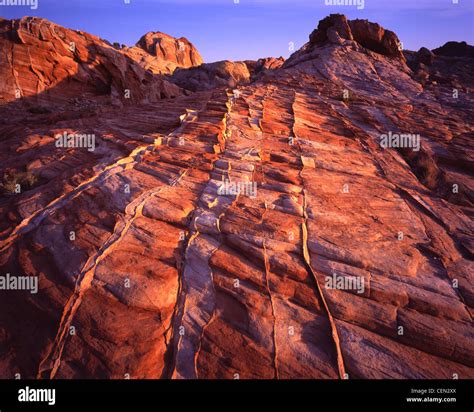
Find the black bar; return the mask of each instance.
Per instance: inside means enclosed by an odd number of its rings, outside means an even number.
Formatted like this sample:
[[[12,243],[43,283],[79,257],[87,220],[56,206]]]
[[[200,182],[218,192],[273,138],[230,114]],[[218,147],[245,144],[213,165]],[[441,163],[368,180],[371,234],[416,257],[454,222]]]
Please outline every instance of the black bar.
[[[471,380],[349,380],[345,381],[313,380],[272,381],[268,380],[228,380],[180,380],[146,380],[142,381],[126,380],[119,381],[93,380],[2,380],[0,384],[0,412],[19,410],[91,410],[96,408],[102,410],[114,409],[139,410],[152,407],[156,411],[168,409],[195,409],[199,408],[224,410],[232,408],[247,409],[253,408],[264,409],[281,408],[291,410],[309,408],[313,411],[342,409],[347,410],[363,409],[384,410],[471,411],[474,404],[472,394],[473,385]],[[44,402],[19,402],[19,389],[55,389],[55,404],[51,406]],[[444,398],[441,403],[432,401],[408,402],[406,398]],[[448,402],[448,398],[457,400]]]

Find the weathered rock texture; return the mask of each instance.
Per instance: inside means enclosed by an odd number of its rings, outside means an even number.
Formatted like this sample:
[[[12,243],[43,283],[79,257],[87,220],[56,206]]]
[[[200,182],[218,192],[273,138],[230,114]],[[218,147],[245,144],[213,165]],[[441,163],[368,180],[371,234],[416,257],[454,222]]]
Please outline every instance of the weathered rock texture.
[[[337,14],[333,14],[320,21],[318,27],[310,36],[310,45],[314,45],[319,46],[327,43],[340,44],[347,40],[356,42],[366,49],[387,56],[403,58],[399,40],[395,33],[385,29],[376,23],[372,23],[367,20],[362,20],[358,19],[350,21],[343,15]]]
[[[346,39],[339,43],[317,35],[279,69],[266,71],[255,81],[234,89],[224,87],[145,104],[76,112],[36,113],[6,104],[2,105],[0,171],[15,176],[29,172],[35,179],[20,179],[21,192],[12,193],[5,184],[0,204],[0,274],[38,277],[39,293],[0,290],[0,378],[12,378],[18,373],[25,378],[343,378],[474,378],[473,325],[474,290],[473,285],[473,124],[472,77],[463,78],[464,87],[455,98],[451,87],[440,82],[424,84],[392,47],[391,35],[371,23],[367,40],[359,38],[364,29],[340,16],[320,23],[320,29]],[[63,131],[95,134],[97,150],[54,147],[54,135]],[[420,149],[381,147],[381,136],[390,132],[420,134]],[[18,47],[12,28],[3,32],[2,50]],[[17,81],[2,62],[2,88]],[[473,60],[465,60],[456,67],[473,69]],[[45,61],[42,77],[56,70]]]
[[[170,78],[170,80],[185,89],[193,91],[199,91],[210,90],[219,87],[228,87],[232,88],[240,85],[244,85],[256,80],[259,76],[267,71],[280,68],[284,62],[284,58],[266,58],[255,61],[234,62],[228,61],[223,61],[205,64],[187,69],[177,69]]]
[[[0,21],[0,102],[7,103],[23,98],[40,103],[68,104],[74,99],[89,99],[94,98],[102,104],[112,102],[117,104],[153,102],[163,98],[173,97],[182,94],[179,88],[162,77],[148,72],[128,56],[97,37],[78,31],[69,30],[40,18],[25,17],[19,20],[4,20]]]
[[[136,61],[146,69],[151,71],[156,74],[172,74],[176,68],[187,68],[202,65],[204,60],[191,42],[185,38],[181,38],[177,39],[161,32],[149,32],[142,37],[134,47],[126,47],[121,50]]]

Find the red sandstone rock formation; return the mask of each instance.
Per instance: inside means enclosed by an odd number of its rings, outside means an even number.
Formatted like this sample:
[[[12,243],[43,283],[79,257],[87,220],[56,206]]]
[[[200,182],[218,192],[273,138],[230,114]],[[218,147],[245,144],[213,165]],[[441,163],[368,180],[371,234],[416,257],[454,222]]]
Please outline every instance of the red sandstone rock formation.
[[[251,78],[251,74],[247,65],[243,62],[219,61],[221,62],[210,63],[187,69],[180,69],[176,70],[171,78],[171,80],[185,89],[193,91],[202,90],[210,90],[219,87],[235,87],[239,84],[249,83]]]
[[[143,73],[120,52],[103,44],[100,40],[33,19],[2,23],[1,89],[5,95],[17,81],[25,92],[21,107],[2,101],[0,175],[4,177],[0,207],[0,275],[31,276],[39,280],[39,293],[0,290],[0,378],[10,378],[19,372],[23,378],[353,378],[473,378],[473,207],[472,190],[473,140],[472,59],[464,58],[454,64],[437,55],[427,70],[428,81],[420,81],[409,53],[407,60],[395,51],[396,37],[376,25],[333,16],[322,21],[308,44],[277,69],[262,72],[255,80],[231,89],[224,81],[212,90],[115,108],[104,103],[93,105],[99,82],[109,72],[107,85],[118,90],[124,81],[124,71],[136,80],[135,92],[144,94],[156,85],[152,79],[143,90],[138,80]],[[94,95],[85,107],[82,100],[48,113],[37,107],[35,91],[46,92],[61,101],[89,92]],[[55,147],[55,135],[65,132],[94,134],[97,149]],[[421,146],[417,148],[382,147],[381,136],[390,133],[420,134]],[[79,56],[66,57],[70,66],[53,63],[64,54],[52,29],[79,44]],[[87,72],[69,85],[49,80]],[[463,84],[454,98],[451,82],[458,75]],[[199,89],[198,70],[184,70]],[[91,65],[98,66],[97,83],[90,84]],[[93,55],[83,53],[92,44]]]
[[[198,66],[203,63],[203,59],[193,44],[189,42],[186,38],[181,38],[177,39],[161,32],[149,32],[142,37],[134,47],[122,49],[124,52],[142,65],[146,69],[159,74],[172,74],[176,68],[188,68]]]
[[[185,38],[176,39],[166,34],[159,32],[151,32],[146,34],[137,42],[137,46],[141,48],[150,54],[162,59],[174,62],[180,67],[188,67],[197,66],[203,63],[203,60],[196,48]]]
[[[318,27],[310,36],[310,45],[320,45],[329,42],[335,44],[341,44],[346,40],[355,41],[365,48],[372,51],[388,56],[398,57],[403,59],[403,55],[400,46],[400,42],[395,33],[385,29],[376,23],[372,23],[367,20],[362,20],[358,19],[350,21],[343,15],[337,14],[333,14],[320,21]]]
[[[0,76],[2,80],[0,84],[0,103],[8,103],[23,98],[43,104],[47,103],[68,104],[72,99],[89,98],[96,98],[105,104],[109,102],[120,104],[154,101],[164,98],[173,97],[181,94],[180,89],[162,78],[147,72],[129,57],[97,37],[78,31],[69,30],[43,19],[26,17],[19,20],[0,20]]]
[[[254,61],[235,62],[227,61],[223,61],[205,64],[187,69],[177,69],[169,79],[186,90],[197,91],[210,90],[219,87],[228,87],[232,88],[240,85],[247,84],[255,80],[266,71],[278,69],[283,65],[285,59],[281,58],[265,58]]]

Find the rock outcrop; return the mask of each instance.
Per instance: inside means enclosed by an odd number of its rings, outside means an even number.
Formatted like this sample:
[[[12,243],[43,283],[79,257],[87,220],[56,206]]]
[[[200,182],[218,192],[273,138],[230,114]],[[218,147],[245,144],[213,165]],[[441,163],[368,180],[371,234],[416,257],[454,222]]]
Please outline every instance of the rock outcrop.
[[[219,63],[175,71],[173,77],[189,89],[212,88],[187,95],[121,107],[100,106],[100,113],[87,111],[46,113],[31,104],[30,111],[2,102],[0,168],[2,196],[0,203],[0,276],[24,276],[38,281],[38,294],[25,290],[0,290],[0,378],[68,378],[383,379],[474,379],[473,339],[474,280],[473,169],[474,78],[473,59],[435,56],[429,67],[425,50],[418,57],[430,76],[446,73],[464,80],[456,96],[450,84],[434,81],[423,83],[391,46],[393,38],[376,25],[350,22],[335,16],[323,20],[309,42],[280,67],[279,62],[263,61],[264,70],[249,82],[260,64]],[[48,79],[65,70],[89,69],[79,58],[70,58],[71,69],[46,61],[53,51],[47,38],[57,46],[49,25],[37,24],[35,35],[26,35],[24,30],[2,31],[2,86],[23,82],[23,88],[34,94],[35,76]],[[119,68],[107,71],[114,89],[120,86],[123,74],[143,73],[119,51],[107,46],[103,56],[96,47],[88,62],[107,66],[111,58]],[[95,151],[79,146],[57,147],[56,136],[89,134],[95,136]],[[45,61],[31,65],[25,44],[31,40]],[[71,82],[78,93],[97,90],[84,80]],[[93,37],[66,31],[66,40]],[[15,78],[10,61],[13,49],[15,72],[25,73],[25,79]]]
[[[437,55],[451,57],[467,57],[474,58],[474,46],[469,45],[465,42],[457,42],[451,41],[440,47],[431,51]]]
[[[344,15],[337,14],[333,14],[320,21],[318,27],[310,36],[310,44],[316,46],[320,46],[327,43],[340,44],[347,40],[356,42],[366,49],[386,56],[393,57],[404,58],[397,35],[391,31],[385,29],[376,23],[372,23],[367,20],[362,20],[358,19],[349,21]]]
[[[97,37],[79,31],[69,30],[43,19],[37,18],[25,17],[19,20],[4,20],[0,22],[0,99],[2,104],[23,99],[35,100],[39,104],[67,104],[76,99],[94,99],[102,104],[112,103],[121,104],[156,101],[160,99],[178,96],[182,93],[179,88],[162,77],[152,75],[127,56]]]
[[[210,90],[219,87],[234,87],[247,84],[255,80],[263,73],[280,68],[284,64],[284,60],[281,56],[280,58],[266,58],[255,61],[245,61],[241,62],[223,61],[205,64],[188,69],[177,69],[170,78],[170,80],[185,89],[193,91],[198,91]]]
[[[142,48],[143,50],[160,59],[176,63],[177,67],[190,67],[197,66],[203,63],[203,59],[195,47],[184,37],[177,39],[160,32],[149,32],[142,37],[137,43],[137,46]]]
[[[474,79],[473,67],[474,63],[474,56],[470,56],[470,51],[473,47],[466,44],[452,42],[448,42],[445,46],[431,51],[426,48],[422,48],[417,52],[404,51],[406,57],[408,66],[412,69],[414,78],[418,81],[425,87],[437,86],[439,85],[445,88],[451,87],[451,92],[455,94],[460,92],[465,93],[471,93]],[[454,43],[455,47],[447,46]]]
[[[156,74],[170,74],[174,72],[176,68],[188,68],[198,66],[203,64],[203,59],[197,50],[191,42],[185,38],[176,38],[160,32],[149,32],[143,36],[134,47],[124,48],[123,51],[146,69]]]
[[[213,63],[203,64],[199,66],[188,69],[177,69],[170,78],[170,80],[185,89],[193,91],[204,90],[209,90],[218,87],[235,87],[239,84],[244,84],[250,82],[251,74],[247,65],[243,62],[220,61]]]
[[[279,68],[284,64],[285,60],[283,57],[275,58],[270,57],[266,58],[262,58],[255,61],[251,61],[249,60],[245,61],[250,73],[253,80],[259,77],[260,74],[264,73],[269,70],[275,70]]]
[[[430,50],[424,47],[423,47],[417,52],[416,56],[418,63],[421,63],[427,66],[431,66],[434,62],[435,56]]]

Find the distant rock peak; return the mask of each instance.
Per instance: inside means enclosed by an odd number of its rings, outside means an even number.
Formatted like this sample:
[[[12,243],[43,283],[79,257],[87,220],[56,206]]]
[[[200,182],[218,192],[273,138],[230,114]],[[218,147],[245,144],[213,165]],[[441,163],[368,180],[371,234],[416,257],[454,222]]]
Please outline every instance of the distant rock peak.
[[[355,41],[365,48],[374,52],[390,57],[404,58],[400,45],[402,45],[395,33],[380,26],[379,24],[360,19],[352,20],[348,20],[343,14],[332,14],[319,22],[318,28],[311,33],[310,38],[310,45],[319,46],[329,43],[336,44],[342,44],[345,40]]]
[[[174,63],[178,66],[187,68],[201,65],[203,60],[199,52],[189,40],[183,37],[178,39],[161,32],[148,32],[137,42],[136,46],[140,48],[154,57]]]
[[[433,53],[437,55],[451,57],[469,57],[474,58],[474,46],[467,44],[465,41],[461,42],[451,41],[446,43],[442,46],[438,48],[432,50]]]

